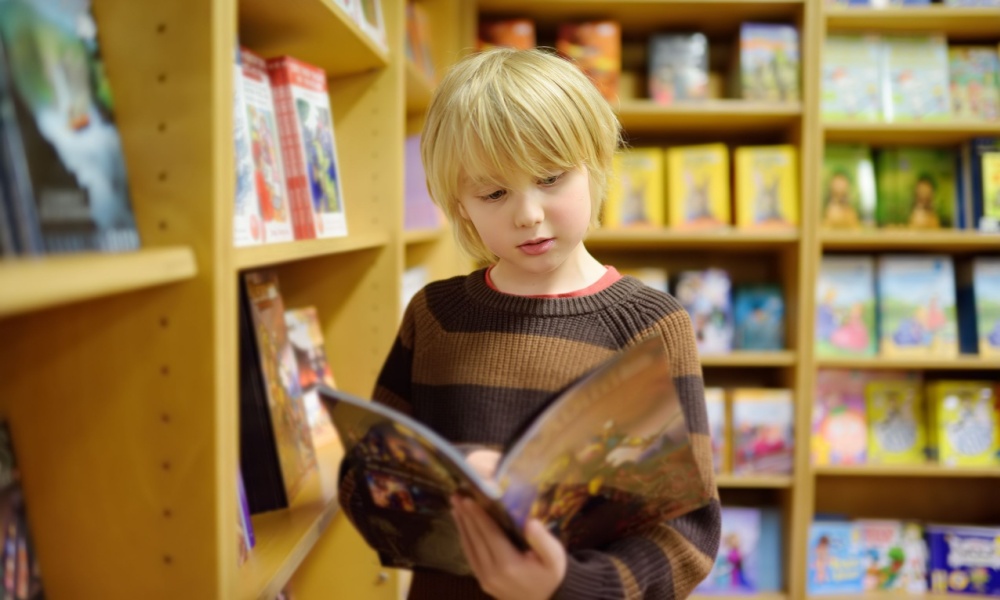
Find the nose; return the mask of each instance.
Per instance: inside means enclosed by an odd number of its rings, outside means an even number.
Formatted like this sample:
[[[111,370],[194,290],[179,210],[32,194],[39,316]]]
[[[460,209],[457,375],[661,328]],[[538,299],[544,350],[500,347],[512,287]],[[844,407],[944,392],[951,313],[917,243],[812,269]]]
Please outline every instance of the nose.
[[[526,228],[536,226],[544,220],[544,214],[543,199],[537,190],[532,190],[524,194],[522,194],[516,203],[514,219],[515,225],[520,228]]]

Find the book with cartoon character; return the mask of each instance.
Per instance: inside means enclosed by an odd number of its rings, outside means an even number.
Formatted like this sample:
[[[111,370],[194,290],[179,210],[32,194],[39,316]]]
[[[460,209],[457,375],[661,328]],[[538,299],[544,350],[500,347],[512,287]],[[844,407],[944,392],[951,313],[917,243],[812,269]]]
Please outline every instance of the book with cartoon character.
[[[875,323],[875,291],[874,260],[872,256],[834,255],[824,255],[822,259],[816,285],[815,346],[816,356],[850,356],[863,357],[876,355],[877,337]]]
[[[869,382],[865,388],[868,414],[868,462],[872,464],[924,464],[926,460],[926,433],[925,404],[922,391],[924,386],[918,381],[895,381],[879,380]]]
[[[1000,411],[997,407],[997,391],[995,381],[939,381],[928,385],[927,392],[929,417],[929,454],[937,459],[940,464],[947,466],[1000,466]]]
[[[974,258],[972,262],[972,269],[974,305],[978,338],[978,354],[983,357],[1000,358],[1000,258],[980,256]]]
[[[657,104],[669,105],[678,101],[705,100],[708,96],[708,61],[709,57],[708,38],[702,33],[653,34],[649,40],[649,64],[648,79],[649,97]]]
[[[319,390],[344,443],[345,457],[341,467],[341,502],[356,528],[386,566],[433,569],[460,575],[470,574],[451,513],[450,499],[455,493],[476,500],[518,547],[527,548],[522,532],[529,517],[538,519],[571,550],[597,547],[709,504],[715,492],[712,473],[700,471],[674,383],[667,350],[661,338],[655,335],[619,353],[553,399],[547,407],[505,451],[496,469],[495,483],[484,480],[466,462],[460,450],[421,423],[386,406],[323,387]]]
[[[735,328],[732,309],[731,290],[731,280],[728,273],[720,269],[709,269],[704,271],[684,271],[679,274],[675,289],[675,296],[688,312],[694,329],[699,354],[724,354],[732,351]]]
[[[734,474],[791,474],[794,447],[793,432],[794,404],[791,389],[737,388],[732,391],[732,424],[733,458],[732,470]]]
[[[960,118],[980,119],[993,121],[1000,118],[1000,60],[996,46],[950,46],[948,50],[949,64],[950,92],[953,114]]]
[[[825,229],[848,229],[869,228],[875,226],[876,195],[876,181],[871,149],[867,144],[827,144],[824,151],[822,178],[822,212],[820,218],[821,227]]]
[[[748,594],[778,590],[780,586],[781,532],[780,515],[775,508],[751,508],[724,506],[722,510],[722,522],[721,545],[711,572],[695,589],[695,594],[713,595],[718,594]]]
[[[882,67],[883,83],[883,115],[885,120],[893,122],[914,121],[943,121],[951,118],[951,107],[947,40],[943,34],[923,35],[883,35],[883,63]]]
[[[955,276],[952,258],[946,255],[881,255],[878,260],[878,316],[881,354],[887,357],[912,356],[936,356],[950,357],[958,355],[958,343]]]
[[[823,53],[821,104],[822,119],[829,121],[878,121],[882,114],[881,40],[878,36],[869,34],[830,34],[825,37]]]
[[[879,227],[921,229],[946,229],[952,227],[956,201],[956,164],[954,151],[950,149],[922,147],[884,148],[878,152],[876,161],[877,201],[877,218]]]
[[[978,597],[1000,595],[1000,554],[997,550],[997,542],[1000,538],[1000,527],[977,527],[930,524],[926,527],[929,550],[929,576],[932,593],[945,594],[974,594]]]
[[[922,527],[919,523],[893,520],[860,519],[853,523],[858,533],[863,566],[862,584],[864,591],[888,590],[921,593],[926,591],[926,565],[928,558],[928,549],[924,540]]]
[[[616,153],[613,159],[614,179],[609,187],[607,201],[603,207],[602,226],[611,229],[638,228],[662,228],[665,224],[665,199],[663,153],[662,148],[632,148]]]
[[[748,229],[790,229],[798,227],[800,198],[797,148],[790,145],[745,146],[735,149],[736,225]]]
[[[731,223],[729,173],[729,153],[724,143],[690,146],[675,146],[667,149],[668,222],[671,228],[691,230],[714,229],[728,227]]]
[[[743,350],[781,350],[785,348],[785,306],[784,297],[780,286],[776,284],[757,284],[736,286],[734,297],[735,329],[735,348]]]
[[[869,376],[867,372],[839,370],[819,370],[816,377],[815,398],[812,413],[812,433],[810,443],[812,465],[850,465],[865,464],[867,455],[867,418],[864,394],[864,387]]]
[[[796,101],[800,99],[800,73],[799,32],[795,26],[784,24],[743,22],[740,27],[737,67],[733,72],[738,74],[739,97],[748,100],[779,101]]]
[[[559,53],[578,65],[581,69],[594,83],[604,98],[617,102],[621,72],[621,26],[617,21],[609,20],[587,22],[568,22],[560,24],[557,31],[556,49]]]
[[[807,594],[846,594],[862,592],[863,564],[858,530],[853,523],[842,521],[825,521],[817,520],[812,523],[809,530],[807,556]]]

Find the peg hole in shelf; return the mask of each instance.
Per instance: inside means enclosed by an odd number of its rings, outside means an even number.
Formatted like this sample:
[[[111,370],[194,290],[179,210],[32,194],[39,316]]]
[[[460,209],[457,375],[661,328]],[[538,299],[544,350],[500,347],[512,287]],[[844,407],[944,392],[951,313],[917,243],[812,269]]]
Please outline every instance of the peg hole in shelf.
[[[164,555],[163,558],[164,564],[169,565],[173,564],[173,559],[171,555]]]
[[[160,73],[157,78],[158,83],[162,84],[167,82],[167,74],[165,73]]]
[[[168,519],[172,518],[173,514],[171,509],[168,508],[163,510],[163,517],[167,519]]]
[[[158,178],[160,182],[164,182],[166,181],[168,177],[168,173],[166,171],[162,171],[158,174]]]
[[[167,25],[165,23],[161,23],[157,26],[156,30],[158,34],[163,34],[165,33],[167,29]]]
[[[165,424],[169,424],[171,420],[171,416],[167,413],[163,413],[161,416],[161,421]]]
[[[164,461],[161,465],[162,470],[167,471],[171,470],[171,465],[169,461]]]
[[[160,221],[158,225],[160,231],[166,231],[168,227],[167,222],[165,221]]]
[[[160,326],[165,329],[169,327],[169,321],[168,317],[161,317],[159,321]]]
[[[170,374],[170,367],[167,365],[162,365],[160,371],[161,375],[165,376],[169,376]]]
[[[165,132],[167,128],[167,124],[164,122],[160,122],[157,128],[160,133],[164,133]]]

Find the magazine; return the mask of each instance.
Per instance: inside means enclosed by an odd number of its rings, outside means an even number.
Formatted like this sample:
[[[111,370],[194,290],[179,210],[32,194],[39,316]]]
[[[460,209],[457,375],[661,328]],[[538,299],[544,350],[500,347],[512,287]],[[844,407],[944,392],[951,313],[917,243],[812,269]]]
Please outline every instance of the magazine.
[[[324,386],[319,391],[345,446],[341,475],[358,470],[353,480],[362,488],[353,494],[342,484],[342,503],[347,503],[356,526],[387,567],[436,569],[460,575],[470,574],[450,510],[450,496],[457,494],[473,498],[490,514],[518,548],[528,549],[522,532],[529,518],[539,519],[570,550],[597,547],[706,505],[714,495],[710,462],[703,473],[696,462],[678,395],[673,385],[668,354],[661,339],[654,336],[622,352],[557,396],[504,452],[492,481],[487,481],[471,469],[460,450],[418,422],[384,405],[363,400]]]

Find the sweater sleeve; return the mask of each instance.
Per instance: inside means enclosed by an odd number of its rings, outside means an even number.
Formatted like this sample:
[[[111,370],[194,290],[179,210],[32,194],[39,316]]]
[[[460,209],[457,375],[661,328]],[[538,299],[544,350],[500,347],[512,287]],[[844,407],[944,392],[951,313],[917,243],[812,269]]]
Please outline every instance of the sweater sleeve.
[[[682,599],[691,594],[696,585],[709,574],[719,548],[721,531],[721,513],[712,462],[712,452],[704,396],[704,386],[692,328],[687,313],[682,309],[670,313],[660,321],[660,328],[670,353],[675,385],[682,405],[698,468],[710,489],[713,500],[704,507],[675,519],[661,523],[638,535],[619,540],[602,549],[573,552],[568,558],[566,575],[554,598],[558,600],[621,598],[629,599]]]
[[[416,324],[416,306],[423,301],[424,292],[420,291],[406,308],[399,330],[378,377],[373,395],[373,399],[407,414],[412,414],[411,395],[411,380]]]

